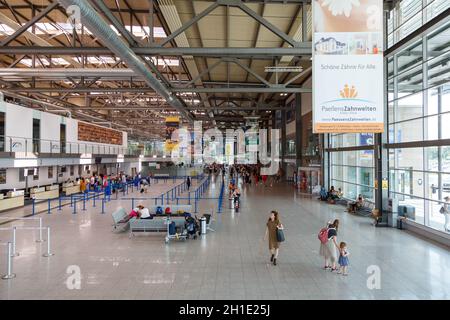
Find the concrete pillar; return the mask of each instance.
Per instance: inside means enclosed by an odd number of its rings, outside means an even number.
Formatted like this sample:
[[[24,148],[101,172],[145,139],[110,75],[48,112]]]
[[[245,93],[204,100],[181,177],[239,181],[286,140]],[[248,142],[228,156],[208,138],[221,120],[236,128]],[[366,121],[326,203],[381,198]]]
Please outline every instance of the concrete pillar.
[[[302,166],[302,158],[303,136],[302,119],[301,100],[301,95],[302,94],[299,93],[295,94],[295,134],[296,156],[296,170],[300,167]]]
[[[286,155],[286,145],[287,141],[286,136],[286,111],[282,109],[281,114],[281,161],[281,165],[284,173],[287,174],[287,166],[285,161]]]

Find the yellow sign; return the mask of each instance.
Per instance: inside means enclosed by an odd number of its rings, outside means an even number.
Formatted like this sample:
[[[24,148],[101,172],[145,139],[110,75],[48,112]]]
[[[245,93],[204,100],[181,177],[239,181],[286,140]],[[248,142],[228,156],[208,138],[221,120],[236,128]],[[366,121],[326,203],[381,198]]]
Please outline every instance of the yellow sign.
[[[166,153],[170,153],[178,147],[178,140],[172,140],[172,133],[179,128],[180,120],[180,118],[175,116],[176,117],[166,117],[166,136],[165,149]]]

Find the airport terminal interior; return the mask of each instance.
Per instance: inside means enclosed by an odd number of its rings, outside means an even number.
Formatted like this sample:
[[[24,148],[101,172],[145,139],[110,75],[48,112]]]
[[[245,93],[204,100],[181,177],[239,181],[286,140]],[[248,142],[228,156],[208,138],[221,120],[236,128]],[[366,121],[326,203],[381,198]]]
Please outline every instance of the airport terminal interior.
[[[450,299],[450,43],[450,0],[19,0],[0,0],[0,300],[32,299],[193,300],[369,300]]]

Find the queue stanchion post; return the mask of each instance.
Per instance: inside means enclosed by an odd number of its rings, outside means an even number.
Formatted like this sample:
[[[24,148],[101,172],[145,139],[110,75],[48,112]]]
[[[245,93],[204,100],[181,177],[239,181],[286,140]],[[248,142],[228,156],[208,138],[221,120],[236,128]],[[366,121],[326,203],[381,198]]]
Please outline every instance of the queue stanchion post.
[[[58,211],[61,211],[62,209],[62,201],[61,197],[59,197],[58,204]]]
[[[47,214],[50,214],[51,212],[51,199],[48,199],[48,207]]]
[[[70,195],[71,202],[70,203],[70,207],[74,206],[73,205],[73,194]]]
[[[77,213],[76,209],[77,205],[77,200],[75,197],[73,204],[73,212],[71,213],[76,214]]]
[[[105,212],[105,199],[102,199],[102,212],[100,213],[104,214]]]
[[[86,196],[84,196],[83,199],[83,209],[81,210],[86,211]]]
[[[32,214],[34,217],[35,213],[35,200],[33,197],[32,202]]]
[[[4,280],[15,278],[16,276],[13,272],[13,267],[11,253],[12,255],[12,244],[13,243],[9,242],[7,244],[7,260],[6,258],[7,264],[7,274],[3,275],[2,278]]]
[[[162,194],[161,197],[161,205],[164,205],[164,194]]]
[[[93,205],[91,206],[96,207],[96,200],[97,194],[95,194],[93,198]]]
[[[132,203],[131,201],[132,205],[131,211],[132,210],[133,210],[135,206],[134,207],[135,201],[135,199],[133,198],[131,199]]]
[[[188,195],[188,205],[191,205],[191,193],[189,190]]]
[[[19,253],[16,252],[16,237],[17,227],[13,227],[12,246],[12,251],[11,256],[14,257],[19,256]]]
[[[50,234],[51,232],[50,227],[47,227],[47,252],[43,254],[43,257],[49,257],[54,255],[55,254],[51,252],[51,243]]]

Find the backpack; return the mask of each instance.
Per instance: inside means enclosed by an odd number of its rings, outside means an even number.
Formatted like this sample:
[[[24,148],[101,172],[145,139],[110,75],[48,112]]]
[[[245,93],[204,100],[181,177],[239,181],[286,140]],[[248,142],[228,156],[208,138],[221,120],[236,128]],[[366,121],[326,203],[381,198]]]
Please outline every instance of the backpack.
[[[170,213],[171,215],[171,211],[170,207],[166,207],[165,212],[165,214],[169,215]]]
[[[158,206],[156,209],[156,214],[158,215],[162,215],[163,214],[163,210],[162,207]]]
[[[328,230],[330,230],[326,227],[321,229],[318,235],[318,238],[322,244],[326,244],[327,243],[329,239],[328,238]]]

